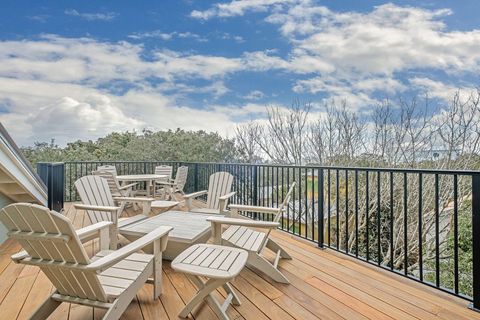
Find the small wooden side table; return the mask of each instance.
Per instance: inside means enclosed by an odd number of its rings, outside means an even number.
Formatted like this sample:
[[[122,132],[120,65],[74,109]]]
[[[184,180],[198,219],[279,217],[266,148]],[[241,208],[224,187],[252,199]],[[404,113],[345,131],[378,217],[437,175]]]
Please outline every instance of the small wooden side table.
[[[172,261],[171,265],[174,270],[187,274],[192,280],[198,290],[196,294],[186,305],[179,314],[179,317],[186,318],[191,311],[200,303],[205,299],[207,303],[211,306],[220,319],[228,320],[229,318],[225,312],[231,303],[235,305],[240,305],[240,300],[229,283],[232,280],[241,272],[247,262],[248,254],[245,250],[224,246],[209,244],[196,244],[185,250]],[[228,294],[222,306],[211,293],[221,285]],[[201,277],[205,277],[209,279],[205,282]]]

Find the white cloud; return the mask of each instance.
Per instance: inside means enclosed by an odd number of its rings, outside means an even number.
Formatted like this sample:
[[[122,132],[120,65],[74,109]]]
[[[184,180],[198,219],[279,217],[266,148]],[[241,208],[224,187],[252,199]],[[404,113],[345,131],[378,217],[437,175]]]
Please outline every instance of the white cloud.
[[[238,43],[242,43],[245,42],[245,41],[243,37],[238,35],[233,35],[227,32],[225,32],[221,34],[220,38],[224,40],[233,40]]]
[[[266,21],[278,26],[279,32],[291,44],[291,50],[282,57],[273,47],[229,57],[159,49],[147,52],[141,43],[117,42],[104,42],[90,38],[67,38],[46,34],[35,40],[0,41],[0,105],[9,111],[0,115],[0,120],[4,122],[21,144],[30,144],[37,138],[47,139],[54,134],[63,135],[63,139],[95,137],[107,125],[96,116],[105,109],[114,120],[109,131],[121,127],[120,118],[125,119],[125,129],[137,129],[143,126],[156,129],[205,129],[227,134],[231,131],[235,123],[251,116],[264,117],[263,105],[255,104],[205,106],[200,110],[179,101],[189,101],[184,96],[196,93],[210,95],[214,100],[231,91],[226,80],[238,72],[263,72],[282,71],[272,75],[272,79],[281,75],[291,81],[293,92],[318,94],[319,99],[347,99],[349,105],[355,108],[376,103],[377,94],[394,94],[405,91],[409,85],[427,89],[431,95],[445,98],[455,89],[454,81],[440,81],[433,76],[410,78],[410,72],[429,71],[444,72],[453,78],[480,72],[480,30],[452,31],[447,29],[443,21],[446,15],[452,14],[451,10],[432,10],[388,4],[376,7],[369,12],[335,12],[310,0],[293,0],[289,1],[245,0],[213,5],[205,11],[192,12],[192,16],[206,20],[211,18],[241,16],[249,12],[265,12]],[[82,113],[84,125],[71,121],[60,133],[44,124],[40,109],[52,117],[58,114],[71,115]],[[178,38],[201,40],[202,36],[189,32],[171,32],[153,31],[129,35],[130,39],[140,40],[151,37],[167,40]],[[241,42],[243,37],[218,32],[214,37]],[[264,93],[253,87],[245,99],[262,99]],[[121,89],[120,93],[112,94],[116,82]],[[274,96],[276,92],[268,92],[268,96]],[[40,136],[36,130],[43,130]],[[96,100],[91,97],[103,97]]]
[[[367,93],[371,93],[376,91],[385,92],[391,94],[402,92],[406,90],[407,86],[402,83],[398,80],[390,77],[381,77],[375,78],[371,78],[363,79],[356,81],[351,84],[353,88]]]
[[[31,145],[36,141],[49,141],[54,137],[59,144],[78,139],[95,139],[113,131],[138,130],[144,128],[159,130],[182,128],[186,130],[205,130],[209,132],[217,132],[224,136],[232,135],[236,123],[242,120],[238,117],[253,114],[255,118],[262,113],[263,106],[243,105],[212,106],[201,109],[177,103],[173,96],[166,95],[150,87],[144,87],[130,90],[123,95],[115,96],[100,90],[79,85],[30,80],[22,80],[6,78],[0,78],[0,104],[8,106],[8,113],[0,113],[0,122],[5,125],[16,141],[21,145]],[[228,88],[222,88],[223,84],[214,82],[211,87],[203,90],[217,90],[219,95]]]
[[[460,96],[461,100],[466,101],[469,99],[472,93],[477,91],[477,88],[470,86],[461,86],[444,83],[444,82],[424,77],[413,77],[415,78],[409,79],[409,83],[413,86],[418,88],[422,90],[430,97],[442,99],[445,102],[450,102],[456,93],[458,92]]]
[[[304,1],[298,5],[290,7],[287,11],[274,13],[268,17],[267,21],[280,25],[280,31],[294,44],[293,57],[311,64],[313,59],[327,66],[334,66],[337,71],[369,75],[374,74],[390,75],[395,72],[421,68],[431,68],[449,71],[478,71],[480,64],[480,30],[464,31],[446,31],[444,22],[439,19],[453,13],[448,9],[432,10],[410,7],[402,7],[391,4],[382,5],[367,13],[350,12],[340,13],[333,12],[322,6],[315,6],[309,1]]]
[[[252,90],[254,91],[250,91],[244,98],[248,100],[257,100],[261,99],[265,97],[265,95],[262,91],[258,90]]]
[[[246,12],[251,11],[267,11],[269,8],[282,6],[286,4],[299,2],[296,0],[234,0],[228,3],[219,3],[215,4],[210,8],[203,11],[195,10],[191,12],[190,16],[198,19],[207,20],[216,17],[224,17],[243,16]]]
[[[64,38],[52,35],[44,35],[40,40],[10,41],[0,41],[0,76],[24,79],[33,79],[49,81],[84,83],[95,85],[109,83],[113,80],[120,80],[138,83],[149,77],[154,77],[166,80],[191,77],[209,79],[245,69],[241,58],[228,58],[217,56],[180,53],[166,50],[153,52],[152,59],[146,60],[142,57],[144,47],[140,44],[133,44],[126,42],[111,43],[98,41],[88,38]]]
[[[235,58],[187,53],[162,50],[151,52],[148,60],[143,57],[145,53],[142,44],[100,42],[90,38],[65,38],[53,35],[43,35],[38,40],[0,41],[0,103],[8,112],[0,114],[0,119],[9,129],[21,145],[28,145],[38,140],[48,140],[53,137],[60,143],[75,139],[94,139],[108,131],[131,130],[145,127],[160,130],[180,127],[194,130],[203,129],[228,134],[238,120],[233,117],[235,113],[213,108],[198,109],[199,102],[194,107],[177,102],[185,99],[181,96],[191,94],[205,94],[217,99],[231,90],[224,84],[224,77],[235,72],[250,71],[261,71],[286,67],[286,61],[267,55],[268,51],[247,53]],[[237,107],[246,112],[254,112],[244,106]],[[193,85],[190,79],[200,80]],[[105,120],[100,116],[105,113]]]
[[[98,13],[81,13],[74,9],[68,9],[63,12],[67,15],[79,17],[88,21],[111,21],[116,18],[118,14],[114,12]]]
[[[244,53],[244,57],[243,62],[245,66],[249,69],[259,71],[264,71],[272,69],[289,69],[289,62],[279,57],[269,55],[264,51],[257,51],[255,52],[250,52]]]
[[[127,36],[128,38],[138,40],[150,38],[154,38],[159,39],[166,41],[171,40],[175,34],[174,32],[169,33],[163,32],[159,30],[153,30],[155,31],[139,32],[133,33]]]
[[[412,7],[402,7],[392,4],[381,5],[366,13],[350,12],[335,12],[323,6],[316,5],[313,1],[305,0],[269,15],[266,20],[271,23],[279,25],[280,31],[292,44],[288,70],[298,73],[313,73],[312,77],[296,81],[294,91],[298,92],[325,93],[333,97],[344,97],[356,104],[375,102],[371,96],[373,92],[382,92],[386,94],[394,94],[405,91],[408,83],[402,81],[402,73],[419,70],[433,70],[444,71],[453,76],[480,71],[480,30],[462,31],[448,31],[442,19],[453,12],[449,9],[431,10]]]
[[[480,30],[462,31],[448,31],[443,19],[454,13],[449,9],[439,9],[431,10],[417,7],[399,6],[390,3],[374,7],[370,12],[335,12],[313,0],[280,1],[235,1],[215,4],[205,11],[193,11],[191,16],[205,20],[216,17],[227,17],[240,16],[250,11],[267,11],[265,21],[279,26],[279,31],[292,45],[290,53],[284,58],[261,51],[244,54],[244,60],[248,68],[260,71],[277,69],[292,73],[306,75],[301,79],[294,80],[293,91],[298,92],[307,92],[315,94],[325,94],[335,98],[343,95],[357,104],[376,102],[371,96],[375,93],[390,95],[405,91],[409,82],[402,79],[405,73],[418,70],[434,70],[445,72],[453,77],[466,73],[480,72]]]
[[[50,15],[42,14],[37,14],[39,15],[27,16],[28,19],[42,23],[48,22],[47,21],[48,19],[52,17]]]
[[[191,39],[195,40],[199,42],[208,42],[208,39],[195,33],[189,32],[179,32],[175,31],[169,33],[163,32],[160,30],[153,30],[155,31],[141,32],[133,33],[127,36],[128,38],[136,40],[141,40],[145,39],[152,38],[160,39],[166,41],[173,40],[174,38],[187,39]]]
[[[70,97],[63,97],[55,103],[39,109],[37,113],[26,119],[27,120],[36,136],[38,138],[48,139],[48,136],[53,136],[61,143],[67,141],[72,138],[70,133],[74,132],[81,137],[98,137],[103,136],[113,131],[119,131],[135,129],[139,129],[144,126],[144,122],[126,116],[121,109],[114,105],[109,97],[105,95],[94,94],[96,95],[87,96],[84,101],[78,101]]]
[[[161,91],[168,92],[175,92],[179,95],[192,94],[210,94],[216,99],[222,96],[231,91],[225,84],[223,81],[219,80],[204,86],[195,86],[183,83],[176,83],[170,82],[156,87],[157,89],[161,89]]]

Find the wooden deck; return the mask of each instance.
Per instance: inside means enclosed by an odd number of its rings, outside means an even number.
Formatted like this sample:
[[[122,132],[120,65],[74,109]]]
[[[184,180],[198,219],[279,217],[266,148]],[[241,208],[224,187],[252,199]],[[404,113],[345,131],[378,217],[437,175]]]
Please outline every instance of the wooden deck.
[[[469,310],[466,302],[409,280],[329,250],[320,250],[311,244],[300,241],[294,237],[277,230],[272,237],[288,249],[294,260],[280,262],[281,268],[291,281],[291,285],[277,284],[246,268],[232,284],[239,294],[243,305],[227,310],[231,319],[395,319],[480,319],[480,314]],[[13,241],[9,240],[0,246],[0,319],[25,319],[49,294],[54,288],[42,272],[36,267],[13,264],[9,257],[21,248]],[[145,285],[121,319],[177,319],[177,314],[194,293],[193,284],[182,274],[174,272],[170,267],[169,262],[164,262],[164,292],[159,300],[152,301],[152,285]],[[63,303],[50,318],[55,319],[100,319],[103,314],[101,310]],[[70,204],[66,205],[66,214],[73,222],[77,229],[88,224],[88,218],[80,211],[76,211]],[[217,319],[212,310],[205,303],[190,319]],[[88,253],[93,254],[96,244],[91,242],[87,246]],[[224,291],[218,290],[216,295],[224,295]],[[135,214],[129,210],[127,214]]]

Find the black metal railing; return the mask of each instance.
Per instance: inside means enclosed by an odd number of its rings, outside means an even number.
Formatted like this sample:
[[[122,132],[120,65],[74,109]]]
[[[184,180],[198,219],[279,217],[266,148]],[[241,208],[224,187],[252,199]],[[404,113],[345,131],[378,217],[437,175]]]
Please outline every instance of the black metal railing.
[[[232,202],[236,203],[265,206],[275,206],[282,202],[292,182],[297,182],[293,195],[281,222],[280,229],[313,242],[322,248],[329,248],[343,253],[473,302],[475,308],[480,309],[480,171],[470,171],[338,167],[208,163],[174,162],[65,162],[65,201],[77,201],[78,197],[73,185],[74,181],[96,169],[100,165],[111,164],[117,167],[118,174],[130,174],[153,173],[155,166],[168,163],[176,169],[179,165],[188,165],[189,171],[186,192],[202,190],[208,188],[208,177],[216,171],[226,171],[235,176],[233,189],[237,192]],[[265,220],[270,216],[255,213],[251,218]]]

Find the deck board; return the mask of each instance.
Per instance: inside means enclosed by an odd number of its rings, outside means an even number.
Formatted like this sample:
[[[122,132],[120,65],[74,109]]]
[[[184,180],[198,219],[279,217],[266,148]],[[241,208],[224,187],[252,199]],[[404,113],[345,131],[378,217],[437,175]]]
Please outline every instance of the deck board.
[[[266,319],[457,319],[480,319],[480,314],[467,309],[467,302],[330,250],[320,250],[313,245],[280,231],[274,231],[273,238],[287,249],[294,259],[280,262],[280,268],[291,281],[290,285],[280,284],[262,276],[259,272],[245,269],[232,283],[239,295],[242,305],[229,308],[228,313],[231,319],[261,320]],[[54,288],[43,273],[35,267],[14,264],[9,257],[21,248],[15,241],[8,240],[0,246],[0,314],[2,318],[6,316],[10,319],[25,319],[48,295]],[[152,300],[153,288],[150,284],[143,286],[121,319],[177,319],[177,314],[194,294],[195,287],[186,276],[171,269],[169,261],[164,261],[164,292],[159,300]],[[104,311],[82,306],[63,303],[49,319],[65,320],[84,319],[101,319]],[[81,211],[76,211],[70,203],[66,203],[65,214],[77,229],[89,224],[88,217]],[[216,319],[215,314],[208,305],[202,304],[188,319]],[[98,249],[98,241],[92,241],[86,244],[86,252],[91,255]],[[225,297],[225,292],[220,288],[214,295]],[[126,209],[127,215],[134,215],[133,209]],[[266,257],[273,258],[272,254]]]

